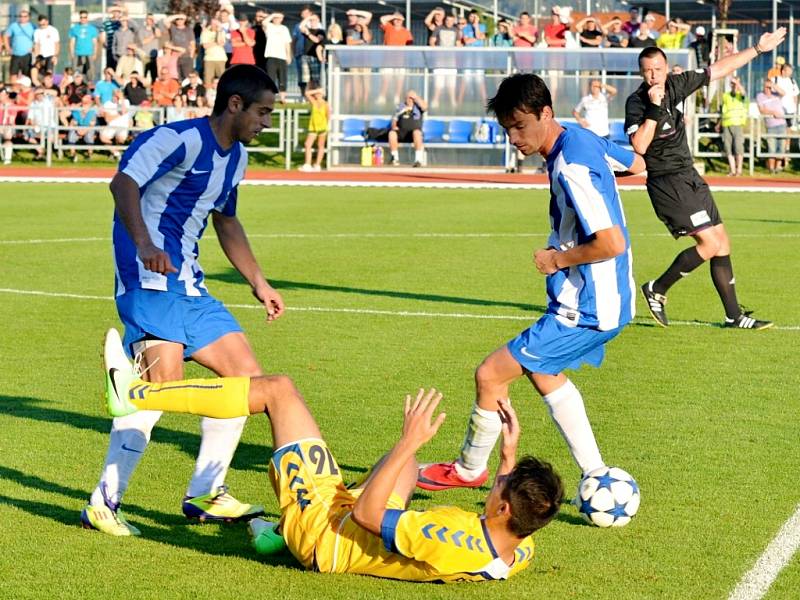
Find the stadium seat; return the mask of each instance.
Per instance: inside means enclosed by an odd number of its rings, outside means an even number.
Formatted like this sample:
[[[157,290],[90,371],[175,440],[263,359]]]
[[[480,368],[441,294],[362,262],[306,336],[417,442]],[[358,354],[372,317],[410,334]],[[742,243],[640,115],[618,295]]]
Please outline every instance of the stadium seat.
[[[449,137],[448,141],[451,143],[468,143],[472,141],[473,126],[474,126],[473,122],[462,120],[454,120],[450,122],[449,131]]]
[[[445,133],[446,127],[446,122],[444,121],[432,119],[427,119],[423,121],[423,138],[425,142],[433,143],[446,141]]]
[[[488,120],[484,122],[489,125],[489,137],[487,143],[496,144],[501,144],[505,142],[505,134],[504,130],[497,121]]]
[[[346,118],[342,123],[342,141],[351,142],[361,142],[365,141],[365,120],[354,118]]]
[[[387,118],[374,118],[370,120],[368,127],[378,129],[389,128],[391,125],[391,119]]]

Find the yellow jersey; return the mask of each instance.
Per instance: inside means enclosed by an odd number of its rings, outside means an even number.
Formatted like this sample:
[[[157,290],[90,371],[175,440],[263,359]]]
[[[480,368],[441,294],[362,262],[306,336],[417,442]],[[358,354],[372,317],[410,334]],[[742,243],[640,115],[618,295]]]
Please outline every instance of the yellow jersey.
[[[276,450],[270,463],[270,478],[280,502],[282,532],[290,551],[305,568],[334,573],[353,573],[409,581],[442,582],[481,581],[505,579],[527,567],[533,559],[534,545],[531,537],[525,538],[516,549],[513,564],[509,565],[497,555],[484,521],[480,515],[453,507],[439,507],[424,511],[406,510],[402,499],[393,494],[387,505],[379,537],[352,521],[351,511],[361,490],[349,490],[344,486],[337,463],[324,442],[319,439],[306,439],[286,445]]]

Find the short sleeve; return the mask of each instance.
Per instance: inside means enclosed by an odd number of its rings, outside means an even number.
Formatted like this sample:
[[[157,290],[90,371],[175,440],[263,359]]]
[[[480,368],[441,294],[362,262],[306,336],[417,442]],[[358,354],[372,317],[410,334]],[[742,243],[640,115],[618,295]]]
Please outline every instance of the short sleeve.
[[[626,135],[631,136],[637,131],[639,127],[644,121],[645,107],[637,91],[627,98],[625,110],[625,124],[624,126]]]
[[[614,171],[626,171],[631,168],[635,159],[635,153],[618,145],[610,140],[603,140],[606,144],[606,154],[611,161]]]
[[[179,135],[173,130],[167,127],[159,127],[142,134],[140,134],[124,154],[120,164],[119,172],[126,174],[130,177],[141,187],[165,174],[179,164],[185,157],[185,146]]]
[[[214,210],[220,214],[228,217],[232,217],[236,215],[236,212],[238,200],[238,184],[230,190],[227,200],[223,205],[214,209]]]
[[[672,87],[674,96],[671,100],[675,103],[679,103],[695,91],[700,88],[707,85],[710,81],[710,68],[701,68],[674,75],[668,75],[667,85]]]

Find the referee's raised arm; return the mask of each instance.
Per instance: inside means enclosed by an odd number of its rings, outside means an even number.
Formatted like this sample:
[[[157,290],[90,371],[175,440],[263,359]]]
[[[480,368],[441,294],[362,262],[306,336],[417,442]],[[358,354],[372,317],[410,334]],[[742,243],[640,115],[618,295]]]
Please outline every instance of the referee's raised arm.
[[[710,65],[710,80],[712,81],[720,79],[726,76],[755,59],[759,55],[773,50],[784,41],[786,34],[786,27],[780,27],[776,31],[764,33],[756,44],[739,52],[726,57],[719,60]]]

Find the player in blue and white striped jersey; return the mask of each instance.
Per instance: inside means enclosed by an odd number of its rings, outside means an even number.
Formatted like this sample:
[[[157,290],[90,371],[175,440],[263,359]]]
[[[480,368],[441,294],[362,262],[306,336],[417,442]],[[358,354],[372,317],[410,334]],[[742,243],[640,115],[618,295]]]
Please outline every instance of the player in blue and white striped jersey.
[[[534,74],[518,74],[503,80],[489,106],[507,132],[511,143],[525,155],[540,153],[546,160],[550,183],[550,219],[552,228],[547,247],[534,252],[536,269],[545,276],[549,307],[537,322],[487,357],[476,371],[476,399],[459,458],[452,462],[421,466],[417,486],[430,490],[480,486],[488,479],[487,462],[502,429],[497,401],[508,397],[508,385],[524,374],[540,393],[582,474],[604,466],[580,393],[563,372],[587,364],[599,367],[604,355],[604,346],[634,317],[634,286],[630,243],[614,171],[637,173],[644,170],[643,158],[582,128],[562,127],[554,118],[550,93],[543,81]]]
[[[225,71],[219,82],[212,116],[160,126],[141,134],[125,153],[110,187],[115,203],[113,234],[116,304],[125,329],[125,347],[130,356],[140,355],[149,381],[170,381],[183,378],[183,361],[192,359],[221,376],[256,376],[263,373],[241,328],[228,310],[208,293],[198,258],[198,245],[210,216],[220,244],[232,264],[251,285],[255,297],[265,305],[268,322],[278,318],[285,308],[282,297],[264,278],[236,214],[239,185],[248,162],[245,147],[262,129],[269,127],[277,88],[266,73],[254,66],[240,65]],[[201,424],[202,440],[194,473],[182,505],[185,516],[205,520],[239,520],[263,513],[263,508],[237,501],[223,483],[246,419],[231,420],[204,419]],[[99,483],[82,514],[83,525],[114,535],[135,535],[139,533],[124,517],[118,507],[134,470],[147,445],[160,412],[146,411],[114,420],[108,452]]]

